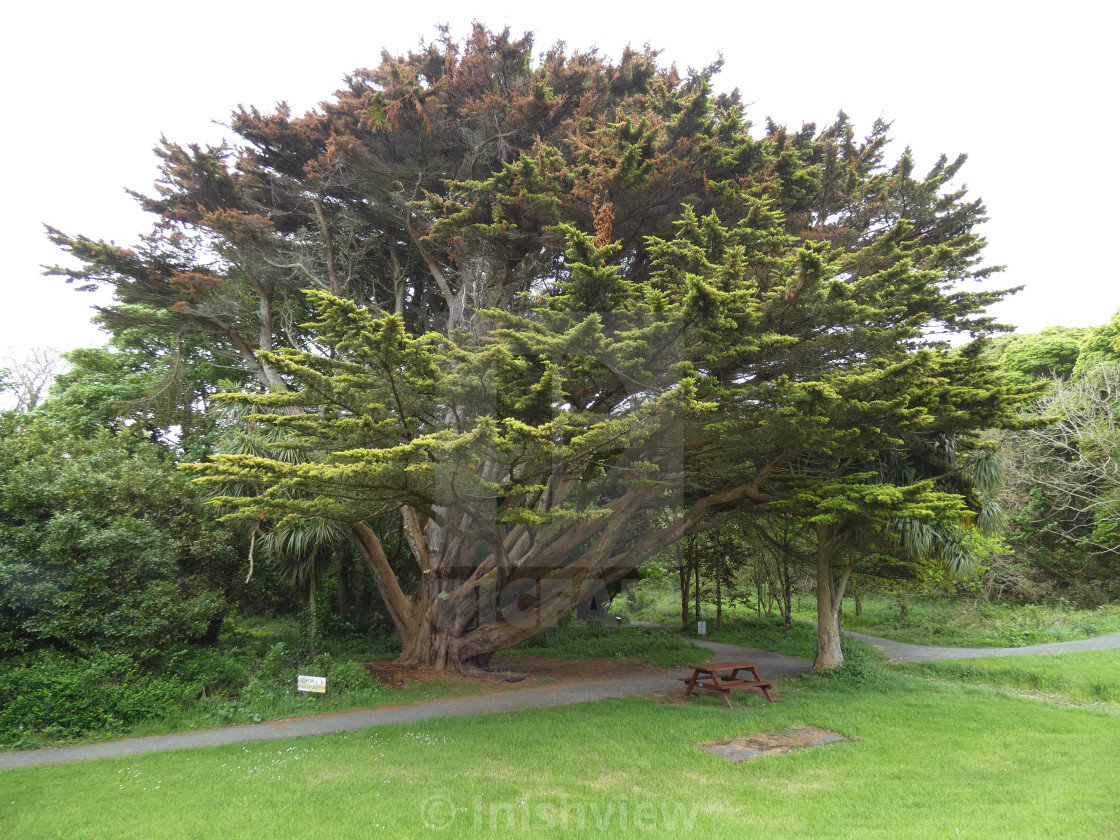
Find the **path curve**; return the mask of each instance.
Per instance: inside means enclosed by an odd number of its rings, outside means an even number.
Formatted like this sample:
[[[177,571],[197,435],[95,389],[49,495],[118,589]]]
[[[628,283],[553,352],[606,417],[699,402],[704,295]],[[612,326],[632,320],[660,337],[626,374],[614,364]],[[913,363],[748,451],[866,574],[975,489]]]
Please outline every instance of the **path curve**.
[[[850,631],[844,631],[844,635],[880,648],[894,661],[909,662],[988,657],[998,657],[1115,649],[1120,648],[1120,632],[1088,639],[1015,647],[985,648],[969,648],[916,645]]]
[[[1087,639],[1014,647],[984,648],[968,648],[912,644],[845,630],[844,635],[880,648],[894,661],[912,662],[967,658],[998,657],[1115,649],[1120,648],[1120,632]],[[632,621],[633,625],[669,631],[663,625],[646,621]],[[715,649],[715,643],[699,639],[690,639],[695,643]],[[817,622],[810,622],[815,627]]]
[[[24,767],[201,747],[329,734],[397,723],[408,723],[436,718],[482,715],[648,694],[668,690],[685,690],[677,678],[691,675],[691,669],[674,669],[655,675],[583,684],[573,684],[520,690],[507,693],[431,701],[389,708],[320,715],[176,734],[152,736],[70,747],[0,753],[0,769]],[[793,656],[694,638],[694,643],[712,650],[715,658],[753,661],[767,677],[798,675],[809,671],[810,663]]]

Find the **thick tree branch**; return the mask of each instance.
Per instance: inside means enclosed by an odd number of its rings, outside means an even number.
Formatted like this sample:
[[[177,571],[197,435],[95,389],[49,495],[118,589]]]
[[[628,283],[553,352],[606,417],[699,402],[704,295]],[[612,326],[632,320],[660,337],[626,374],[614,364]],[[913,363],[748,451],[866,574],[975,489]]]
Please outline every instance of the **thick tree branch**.
[[[351,528],[350,534],[355,546],[372,575],[402,642],[406,644],[416,627],[416,603],[404,594],[389,563],[379,539],[369,527],[362,523],[356,523]]]

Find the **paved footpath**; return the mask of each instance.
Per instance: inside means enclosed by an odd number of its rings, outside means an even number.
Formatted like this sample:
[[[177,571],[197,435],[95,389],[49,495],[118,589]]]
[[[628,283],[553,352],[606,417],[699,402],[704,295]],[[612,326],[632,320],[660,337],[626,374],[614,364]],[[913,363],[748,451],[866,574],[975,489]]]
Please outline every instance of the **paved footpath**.
[[[197,747],[322,735],[383,725],[413,722],[442,717],[481,715],[639,695],[680,688],[677,677],[690,675],[683,670],[643,677],[574,685],[553,686],[488,695],[423,702],[399,707],[298,718],[169,735],[153,736],[80,746],[0,753],[0,769],[108,758]],[[1120,648],[1120,633],[1084,640],[1011,648],[960,648],[916,645],[845,631],[848,636],[881,648],[894,661],[911,661],[1039,654]],[[693,638],[692,642],[712,650],[715,659],[747,659],[759,664],[761,672],[769,676],[795,675],[807,672],[811,664],[794,656]]]
[[[1120,648],[1120,633],[1081,640],[1016,647],[988,648],[965,648],[917,645],[890,640],[845,630],[845,635],[881,648],[892,660],[907,662],[986,657],[996,657],[1113,649]]]
[[[390,724],[407,723],[442,717],[471,716],[580,703],[612,698],[650,694],[671,689],[684,690],[677,677],[691,675],[691,671],[679,670],[643,677],[510,691],[506,693],[432,701],[382,709],[339,713],[168,735],[153,736],[78,746],[0,753],[0,769],[116,757],[189,748],[320,735]],[[804,660],[783,654],[696,639],[694,643],[711,649],[717,659],[747,659],[758,664],[766,676],[796,675],[808,671],[811,665]]]

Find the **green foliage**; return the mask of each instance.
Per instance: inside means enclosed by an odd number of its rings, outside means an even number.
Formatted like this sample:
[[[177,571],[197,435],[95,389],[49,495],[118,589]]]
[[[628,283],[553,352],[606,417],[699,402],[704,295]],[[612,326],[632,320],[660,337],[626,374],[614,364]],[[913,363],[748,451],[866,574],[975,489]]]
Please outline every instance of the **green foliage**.
[[[30,747],[95,733],[120,733],[145,720],[160,717],[186,706],[193,698],[194,686],[173,677],[153,676],[127,655],[97,652],[79,657],[46,648],[37,652],[8,659],[0,673],[0,745],[7,747]]]
[[[866,687],[871,686],[881,687],[892,683],[889,672],[882,667],[885,657],[879,650],[871,646],[845,637],[841,643],[843,654],[843,661],[840,667],[823,671],[820,676],[825,679],[842,681],[853,685]]]
[[[883,593],[865,592],[862,597],[862,613],[857,617],[850,601],[845,604],[844,627],[848,629],[911,643],[960,647],[1012,647],[1088,638],[1120,631],[1120,607],[1113,606],[1090,610],[1076,610],[1058,603],[1049,605],[1024,605],[991,603],[980,597],[958,597],[910,595],[905,615],[900,613],[898,600]]]
[[[328,674],[328,684],[329,690],[350,694],[367,692],[373,688],[373,682],[371,676],[362,664],[354,661],[345,661],[333,664]]]
[[[1087,328],[1048,327],[1035,334],[1002,336],[991,341],[984,351],[985,357],[997,362],[1005,371],[1020,381],[1060,379],[1066,380],[1072,377],[1092,332]]]
[[[1093,328],[1085,338],[1082,350],[1074,370],[1074,377],[1083,378],[1103,365],[1116,364],[1120,359],[1120,311],[1114,313],[1109,323]]]
[[[201,509],[198,492],[167,462],[165,453],[152,444],[124,439],[105,432],[83,439],[50,422],[6,417],[0,437],[0,649],[12,652],[47,644],[84,651],[101,649],[147,655],[186,639],[203,637],[226,608],[222,590],[230,584],[226,574],[235,561],[228,538],[211,528]]]
[[[99,651],[78,655],[49,648],[8,658],[0,675],[0,746],[28,748],[128,733],[141,733],[249,722],[306,713],[312,701],[327,709],[343,709],[379,703],[386,690],[373,681],[361,662],[395,655],[382,649],[386,640],[366,644],[358,660],[346,658],[345,646],[324,640],[336,653],[321,653],[313,660],[306,659],[294,621],[279,621],[257,626],[234,621],[215,648],[182,644],[141,661],[125,654]],[[301,698],[296,691],[296,675],[302,673],[328,677],[328,693],[325,697]]]
[[[155,672],[166,675],[195,688],[195,693],[205,697],[218,696],[234,696],[249,683],[251,662],[246,658],[219,649],[185,645],[176,650],[165,653],[154,666]]]
[[[82,348],[66,354],[72,369],[55,377],[49,401],[39,410],[38,415],[68,429],[73,434],[84,437],[92,436],[102,429],[143,437],[154,432],[152,417],[130,417],[125,404],[138,402],[153,385],[155,380],[150,358],[133,353],[123,353],[104,348]]]

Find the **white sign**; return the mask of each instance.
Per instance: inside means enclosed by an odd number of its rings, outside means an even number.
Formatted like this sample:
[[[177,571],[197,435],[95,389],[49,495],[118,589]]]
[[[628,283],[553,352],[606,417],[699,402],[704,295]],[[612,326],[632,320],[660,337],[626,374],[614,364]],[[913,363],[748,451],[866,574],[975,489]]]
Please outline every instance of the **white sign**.
[[[697,631],[698,635],[703,636],[707,635],[706,621],[697,621]]]
[[[301,692],[326,693],[326,677],[320,677],[299,675],[297,678],[297,690]]]

